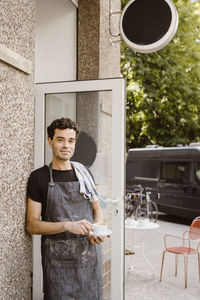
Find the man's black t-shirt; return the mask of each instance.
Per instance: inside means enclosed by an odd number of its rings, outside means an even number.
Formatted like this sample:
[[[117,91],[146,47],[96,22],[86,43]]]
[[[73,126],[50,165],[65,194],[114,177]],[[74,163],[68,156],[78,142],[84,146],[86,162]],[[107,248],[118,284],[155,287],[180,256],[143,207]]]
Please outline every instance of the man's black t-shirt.
[[[28,197],[37,202],[43,203],[42,204],[42,217],[44,217],[45,210],[46,208],[47,196],[48,188],[48,184],[50,180],[49,167],[46,165],[32,172],[28,180],[27,193],[27,197]],[[69,170],[54,170],[54,168],[52,174],[53,176],[53,180],[56,182],[69,182],[78,181],[74,170],[73,168]]]

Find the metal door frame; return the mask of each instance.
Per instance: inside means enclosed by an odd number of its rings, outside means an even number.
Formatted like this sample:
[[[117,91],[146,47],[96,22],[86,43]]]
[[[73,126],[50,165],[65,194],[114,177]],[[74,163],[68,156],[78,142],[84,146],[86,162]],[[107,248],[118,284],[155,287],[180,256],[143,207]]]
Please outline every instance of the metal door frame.
[[[41,83],[36,85],[35,114],[35,145],[34,168],[36,169],[44,165],[45,127],[45,95],[51,93],[65,93],[99,91],[112,91],[112,199],[119,201],[113,204],[112,221],[112,228],[114,228],[112,235],[111,252],[111,290],[112,300],[120,300],[124,299],[124,204],[125,182],[125,126],[126,122],[125,115],[125,104],[126,82],[124,78],[115,78],[113,79],[106,79],[82,81],[73,81],[50,83]],[[43,299],[42,290],[41,254],[40,251],[40,237],[33,235],[33,299],[38,300]]]

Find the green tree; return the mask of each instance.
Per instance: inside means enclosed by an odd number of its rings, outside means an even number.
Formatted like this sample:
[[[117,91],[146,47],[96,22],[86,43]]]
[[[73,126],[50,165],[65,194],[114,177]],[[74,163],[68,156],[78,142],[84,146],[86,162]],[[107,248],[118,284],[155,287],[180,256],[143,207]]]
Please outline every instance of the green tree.
[[[121,46],[121,69],[123,76],[127,78],[127,148],[136,147],[143,147],[149,144],[158,144],[164,146],[174,146],[178,144],[186,145],[193,141],[200,141],[200,38],[199,26],[200,22],[200,16],[199,3],[186,0],[176,0],[175,3],[179,16],[179,24],[178,29],[174,38],[167,46],[158,52],[147,54],[135,53],[123,43]],[[123,0],[121,5],[125,5],[128,1]]]

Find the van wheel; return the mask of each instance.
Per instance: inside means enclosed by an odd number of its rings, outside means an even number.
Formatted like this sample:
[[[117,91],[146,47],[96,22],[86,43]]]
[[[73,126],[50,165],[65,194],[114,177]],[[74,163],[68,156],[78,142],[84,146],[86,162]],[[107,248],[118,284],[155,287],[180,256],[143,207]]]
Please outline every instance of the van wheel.
[[[151,200],[148,204],[147,202],[140,203],[136,206],[135,211],[135,219],[143,219],[147,218],[154,222],[156,222],[158,218],[158,209],[156,203],[152,201]]]

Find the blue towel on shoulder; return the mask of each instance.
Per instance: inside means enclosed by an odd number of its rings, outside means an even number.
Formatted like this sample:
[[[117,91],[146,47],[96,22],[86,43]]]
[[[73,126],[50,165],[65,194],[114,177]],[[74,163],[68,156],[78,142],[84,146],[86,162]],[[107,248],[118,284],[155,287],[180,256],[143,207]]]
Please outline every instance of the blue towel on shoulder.
[[[80,192],[85,198],[90,200],[92,202],[98,201],[99,200],[99,196],[93,179],[86,167],[82,164],[77,162],[71,161],[70,162],[71,164],[74,169],[75,173],[80,184]]]

